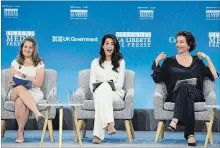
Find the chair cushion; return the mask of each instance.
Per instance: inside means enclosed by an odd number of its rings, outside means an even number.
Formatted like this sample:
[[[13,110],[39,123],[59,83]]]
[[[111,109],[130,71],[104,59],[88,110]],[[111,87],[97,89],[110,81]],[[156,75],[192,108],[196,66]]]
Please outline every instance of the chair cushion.
[[[4,105],[5,110],[13,112],[15,112],[15,105],[14,101],[6,101]],[[38,110],[40,111],[44,111],[48,108],[45,106],[39,106],[37,105]],[[39,103],[43,104],[46,104],[47,102],[47,100],[42,100],[37,103],[41,104]]]
[[[206,111],[206,102],[195,102],[194,104],[194,108],[195,112]],[[164,105],[164,109],[168,111],[173,111],[174,109],[174,107],[175,103],[169,102],[165,102]]]
[[[95,111],[94,104],[94,100],[84,100],[83,103],[84,105],[81,107],[85,110]],[[118,100],[120,101],[113,101],[113,109],[114,111],[123,110],[124,108],[124,101],[122,100]]]
[[[93,96],[92,92],[88,91],[90,92],[87,93],[86,100],[93,100]]]

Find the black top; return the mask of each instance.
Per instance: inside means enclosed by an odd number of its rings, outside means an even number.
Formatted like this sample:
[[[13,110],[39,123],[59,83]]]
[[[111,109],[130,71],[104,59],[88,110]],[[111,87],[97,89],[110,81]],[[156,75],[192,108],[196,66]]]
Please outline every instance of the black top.
[[[179,64],[175,56],[171,56],[173,57],[167,57],[164,61],[161,67],[160,67],[159,63],[156,68],[155,60],[152,66],[153,74],[151,75],[155,83],[163,82],[164,80],[167,89],[168,95],[165,101],[172,102],[173,88],[174,90],[175,85],[178,80],[182,80],[192,78],[197,78],[197,83],[195,87],[201,91],[203,94],[203,81],[204,77],[208,77],[210,80],[214,81],[214,78],[210,70],[210,68],[205,65],[202,60],[197,57],[199,56],[192,56],[193,60],[190,66],[189,67],[185,67]]]

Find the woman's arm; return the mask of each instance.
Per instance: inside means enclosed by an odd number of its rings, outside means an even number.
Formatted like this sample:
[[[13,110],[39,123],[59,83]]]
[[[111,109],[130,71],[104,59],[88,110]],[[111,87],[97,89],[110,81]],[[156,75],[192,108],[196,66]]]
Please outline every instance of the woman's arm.
[[[208,55],[206,58],[206,59],[208,63],[210,70],[212,74],[215,79],[218,78],[218,74],[217,73],[214,65]]]
[[[44,78],[45,68],[43,67],[39,69],[38,69],[36,73],[36,77],[35,78],[29,77],[25,78],[28,80],[32,81],[34,87],[41,87],[42,83],[43,85]]]
[[[121,90],[124,84],[125,72],[125,62],[126,61],[122,60],[120,62],[119,72],[118,70],[119,73],[118,80],[115,84],[114,82],[116,90]]]
[[[10,86],[14,84],[13,79],[13,77],[16,71],[14,67],[14,66],[11,65],[10,70],[9,80],[9,84]]]
[[[95,62],[97,61],[93,60],[91,64],[90,72],[90,76],[89,87],[91,92],[93,92],[93,85],[96,81],[95,70],[96,63]]]
[[[198,52],[197,54],[199,58],[205,58],[207,60],[209,67],[210,70],[212,74],[215,79],[218,78],[218,73],[217,73],[214,65],[211,60],[209,56],[202,52]]]
[[[166,60],[164,60],[163,64],[162,65],[161,67],[159,63],[162,59],[165,59],[166,59],[166,54],[163,52],[161,52],[154,61],[152,65],[152,68],[151,68],[153,71],[152,75],[151,73],[152,78],[156,84],[157,83],[164,81],[165,77],[164,79],[166,72],[165,74],[164,70],[166,67]]]

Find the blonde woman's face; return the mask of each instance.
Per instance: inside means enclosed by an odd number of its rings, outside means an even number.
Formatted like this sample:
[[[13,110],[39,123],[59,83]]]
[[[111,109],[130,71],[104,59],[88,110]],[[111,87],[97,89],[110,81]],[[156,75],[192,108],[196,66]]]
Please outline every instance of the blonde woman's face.
[[[25,58],[26,57],[31,57],[33,54],[34,50],[33,43],[29,41],[25,41],[24,46],[23,44],[22,52]]]

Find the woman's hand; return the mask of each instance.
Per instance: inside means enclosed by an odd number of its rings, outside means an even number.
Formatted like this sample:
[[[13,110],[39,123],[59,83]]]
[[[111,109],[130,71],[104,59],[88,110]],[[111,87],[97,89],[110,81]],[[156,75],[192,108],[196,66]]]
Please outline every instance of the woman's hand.
[[[15,84],[12,79],[10,82],[9,80],[9,84],[10,86],[14,86]]]
[[[155,62],[156,66],[157,66],[160,60],[165,59],[166,59],[166,55],[165,52],[161,52],[155,60]]]
[[[163,59],[166,59],[166,55],[165,52],[161,52],[155,60],[157,62],[158,62]]]
[[[198,52],[197,55],[201,60],[203,58],[208,59],[210,57],[205,54],[206,53],[200,52]]]

